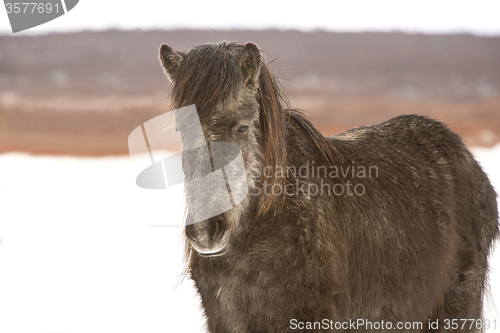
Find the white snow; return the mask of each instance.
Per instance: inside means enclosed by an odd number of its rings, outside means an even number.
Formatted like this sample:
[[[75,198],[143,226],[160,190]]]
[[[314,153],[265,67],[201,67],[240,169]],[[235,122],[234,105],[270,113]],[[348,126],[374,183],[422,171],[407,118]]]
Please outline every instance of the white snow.
[[[215,4],[209,1],[193,0],[188,2],[172,1],[142,0],[139,4],[132,1],[106,0],[108,1],[80,1],[76,7],[65,15],[44,24],[15,35],[19,35],[84,30],[99,30],[109,28],[129,29],[174,28],[229,29],[262,29],[266,28],[310,30],[319,29],[338,31],[390,31],[397,30],[422,33],[455,33],[466,32],[484,35],[498,35],[500,31],[498,16],[500,5],[497,0],[477,0],[473,1],[457,0],[426,0],[414,1],[380,0],[331,1],[315,0],[304,3],[286,3],[278,1],[254,0],[251,6],[229,0],[220,0]],[[0,34],[12,34],[6,11],[0,10]]]
[[[182,257],[182,229],[178,226],[181,218],[179,191],[143,190],[135,185],[137,166],[127,157],[88,158],[37,156],[10,153],[0,156],[0,333],[71,333],[202,332],[204,323],[198,297],[190,280],[180,281],[184,265]],[[500,322],[495,306],[500,310],[500,254],[499,249],[491,258],[490,287],[486,318]],[[500,145],[490,149],[474,149],[475,154],[496,187],[500,191]],[[153,227],[158,225],[167,225],[170,227]]]
[[[0,289],[0,333],[72,333],[192,332],[201,331],[203,322],[198,300],[190,279],[179,284],[183,267],[181,233],[182,229],[177,227],[151,227],[157,225],[174,225],[180,221],[180,199],[165,191],[144,190],[135,186],[136,169],[127,157],[102,158],[36,157],[20,154],[0,154]]]

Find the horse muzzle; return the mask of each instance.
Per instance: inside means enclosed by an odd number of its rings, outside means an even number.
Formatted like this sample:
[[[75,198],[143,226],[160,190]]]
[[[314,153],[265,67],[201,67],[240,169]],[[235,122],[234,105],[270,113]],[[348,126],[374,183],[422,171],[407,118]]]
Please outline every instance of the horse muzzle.
[[[187,225],[186,228],[186,236],[192,247],[202,256],[211,257],[220,256],[224,254],[226,250],[228,242],[228,234],[225,221],[222,217],[218,216],[217,217]]]

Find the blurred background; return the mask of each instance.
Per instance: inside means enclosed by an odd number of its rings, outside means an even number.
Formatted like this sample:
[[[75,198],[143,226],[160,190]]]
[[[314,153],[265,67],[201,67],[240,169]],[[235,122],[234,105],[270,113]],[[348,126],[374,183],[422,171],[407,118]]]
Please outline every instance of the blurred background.
[[[469,145],[491,147],[500,140],[500,36],[480,36],[469,34],[430,34],[395,32],[348,32],[276,30],[144,30],[133,29],[73,32],[27,36],[0,35],[0,151],[23,151],[37,154],[106,155],[127,154],[127,136],[139,124],[168,110],[169,83],[158,62],[158,50],[161,43],[167,43],[179,51],[201,43],[223,41],[256,42],[275,75],[280,78],[293,107],[304,109],[326,136],[357,126],[381,122],[397,115],[413,113],[429,116],[443,121],[454,130],[462,134]]]
[[[441,120],[463,135],[468,145],[491,147],[500,140],[500,24],[495,14],[500,7],[496,1],[479,1],[472,4],[467,1],[412,2],[382,1],[375,5],[367,1],[354,1],[349,4],[313,2],[306,8],[256,1],[253,6],[239,7],[226,0],[209,4],[196,0],[187,12],[185,5],[148,1],[141,2],[140,6],[116,1],[97,4],[83,0],[76,9],[51,22],[14,35],[10,32],[7,17],[3,11],[0,40],[0,152],[23,151],[37,154],[104,155],[128,154],[126,136],[139,124],[168,110],[168,82],[159,65],[157,54],[160,43],[166,43],[178,50],[185,50],[200,43],[225,41],[254,42],[261,48],[275,75],[279,77],[294,107],[304,109],[326,136],[341,132],[352,127],[380,122],[403,113],[417,113]]]
[[[201,43],[225,41],[254,42],[260,47],[267,62],[284,87],[293,107],[303,109],[326,136],[358,126],[381,122],[400,114],[421,114],[443,121],[471,147],[498,190],[500,186],[500,25],[500,5],[496,0],[460,1],[311,1],[297,5],[287,2],[254,1],[240,4],[230,1],[192,1],[188,3],[145,0],[139,2],[107,1],[82,1],[70,12],[46,24],[12,35],[6,11],[0,8],[0,332],[128,332],[203,331],[203,321],[196,293],[188,280],[180,283],[183,270],[181,228],[151,228],[163,221],[173,226],[180,220],[178,199],[170,194],[138,189],[129,167],[127,139],[131,131],[142,123],[169,110],[169,84],[158,62],[159,44],[166,43],[180,51]],[[497,318],[494,299],[500,300],[500,256],[494,256],[490,278],[492,285],[487,302],[489,319]]]

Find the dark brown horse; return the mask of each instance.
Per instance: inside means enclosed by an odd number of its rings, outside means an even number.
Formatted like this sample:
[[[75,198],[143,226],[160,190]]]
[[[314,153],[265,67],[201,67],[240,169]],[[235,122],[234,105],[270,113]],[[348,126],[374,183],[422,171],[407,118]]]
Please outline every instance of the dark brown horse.
[[[160,61],[173,84],[172,99],[175,108],[195,104],[206,142],[230,142],[239,145],[244,160],[249,193],[242,202],[224,213],[186,227],[190,274],[200,294],[209,332],[287,332],[297,330],[305,332],[355,331],[456,331],[456,319],[476,319],[474,326],[469,323],[459,331],[478,331],[482,324],[482,298],[486,280],[488,253],[499,231],[496,195],[487,177],[459,137],[441,123],[421,116],[403,115],[379,124],[354,129],[327,139],[298,111],[288,108],[276,80],[262,60],[259,49],[253,44],[225,43],[198,45],[185,53],[173,51],[167,44],[160,47]],[[193,171],[202,159],[191,153],[183,157],[183,169]],[[185,188],[189,210],[199,204],[198,191]]]

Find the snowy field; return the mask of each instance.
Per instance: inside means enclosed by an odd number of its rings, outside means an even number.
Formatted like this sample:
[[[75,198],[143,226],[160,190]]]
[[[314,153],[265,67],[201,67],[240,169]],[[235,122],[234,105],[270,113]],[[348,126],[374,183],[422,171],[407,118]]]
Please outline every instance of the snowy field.
[[[178,225],[181,219],[179,191],[142,190],[134,185],[137,168],[127,157],[99,158],[82,158],[45,156],[35,157],[23,154],[3,154],[0,160],[0,333],[108,333],[203,332],[203,321],[197,296],[190,280],[181,281],[183,267],[181,234],[182,230]],[[497,329],[488,331],[500,331],[500,318],[495,308],[495,303],[500,313],[500,247],[492,256],[490,278],[491,287],[486,302],[486,318],[497,321]],[[500,145],[490,149],[474,149],[475,154],[496,187],[500,191]]]

